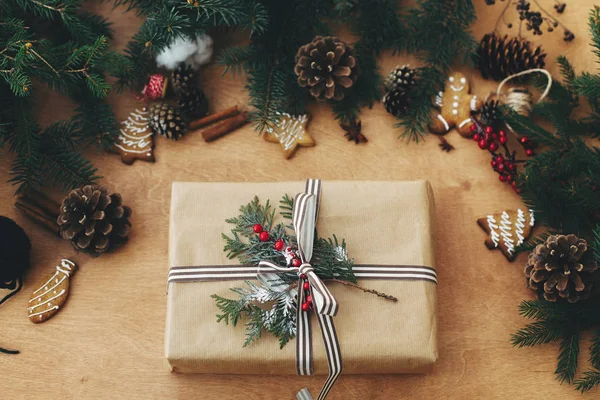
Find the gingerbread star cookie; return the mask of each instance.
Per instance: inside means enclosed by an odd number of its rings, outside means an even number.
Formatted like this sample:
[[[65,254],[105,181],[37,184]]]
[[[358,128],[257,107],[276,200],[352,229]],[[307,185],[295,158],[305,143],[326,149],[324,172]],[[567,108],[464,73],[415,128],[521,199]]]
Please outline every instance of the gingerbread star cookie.
[[[149,162],[154,162],[155,160],[153,153],[153,133],[149,124],[149,110],[144,106],[130,113],[126,120],[121,122],[121,126],[120,133],[113,147],[114,152],[120,154],[123,163],[130,165],[137,159]]]
[[[470,88],[469,82],[465,76],[459,72],[455,72],[448,77],[444,91],[439,93],[436,98],[435,102],[440,111],[431,122],[429,127],[432,132],[441,135],[445,134],[455,126],[461,135],[465,137],[471,137],[473,134],[470,129],[473,122],[471,119],[471,113],[479,111],[484,103],[475,95],[469,94]]]
[[[62,259],[60,265],[56,266],[55,272],[43,279],[38,287],[33,293],[29,301],[28,314],[30,321],[36,324],[44,322],[53,317],[65,303],[69,295],[70,283],[70,278],[75,271],[77,267],[75,263],[67,259]]]
[[[310,147],[315,145],[313,138],[307,133],[306,128],[309,119],[308,115],[292,116],[286,113],[279,113],[279,119],[275,125],[266,129],[263,133],[263,139],[270,142],[280,143],[284,153],[285,158],[288,159],[292,156],[298,147]]]
[[[516,247],[521,246],[530,235],[535,223],[533,210],[527,210],[517,209],[516,211],[512,210],[504,211],[500,213],[492,214],[477,220],[478,225],[489,235],[485,242],[486,247],[491,250],[499,248],[506,258],[510,261],[514,260]]]

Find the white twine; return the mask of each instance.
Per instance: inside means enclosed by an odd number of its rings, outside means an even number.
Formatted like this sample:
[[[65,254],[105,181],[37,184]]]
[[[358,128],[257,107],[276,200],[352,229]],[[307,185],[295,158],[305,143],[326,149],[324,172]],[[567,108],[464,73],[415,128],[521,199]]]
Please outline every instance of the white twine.
[[[553,82],[551,74],[547,70],[538,68],[534,69],[531,69],[514,74],[507,77],[499,84],[496,93],[496,97],[504,99],[504,103],[518,114],[527,117],[531,114],[533,107],[533,96],[527,89],[521,88],[513,88],[508,90],[507,94],[501,95],[502,87],[509,81],[517,77],[537,72],[545,74],[548,78],[548,82],[544,91],[536,103],[541,102],[549,93]]]

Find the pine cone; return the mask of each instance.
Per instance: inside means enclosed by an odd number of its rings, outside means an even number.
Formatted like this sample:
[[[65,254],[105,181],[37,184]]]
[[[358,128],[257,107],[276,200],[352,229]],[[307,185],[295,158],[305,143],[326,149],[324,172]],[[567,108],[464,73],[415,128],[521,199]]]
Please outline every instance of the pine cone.
[[[171,81],[174,89],[177,94],[180,95],[190,92],[194,87],[195,81],[197,76],[197,72],[189,65],[184,64],[186,63],[180,63],[178,67],[172,71]]]
[[[406,92],[402,89],[398,89],[387,93],[383,99],[383,104],[387,112],[397,117],[403,115],[407,113],[410,105],[409,98]]]
[[[416,73],[414,69],[410,69],[408,65],[404,65],[401,67],[397,67],[389,73],[384,83],[387,92],[391,92],[395,90],[400,89],[406,90],[410,87],[415,84],[414,78]]]
[[[299,48],[296,57],[296,65],[294,70],[298,77],[299,86],[308,87],[311,95],[319,99],[326,99],[341,100],[344,96],[344,90],[349,88],[358,80],[359,70],[353,49],[337,38],[333,36],[324,37],[316,36],[311,43]]]
[[[501,80],[510,75],[533,68],[544,68],[546,53],[539,47],[532,49],[532,45],[529,41],[515,37],[509,39],[508,36],[500,37],[493,33],[484,35],[481,41],[477,53],[478,57],[477,62],[482,75],[485,79],[490,78],[497,80]]]
[[[537,246],[529,256],[525,270],[529,288],[540,291],[546,300],[554,302],[559,298],[564,298],[573,303],[589,297],[593,286],[592,277],[598,268],[588,249],[586,241],[570,233],[570,235],[551,235],[544,243]]]
[[[87,185],[80,188],[73,190],[63,200],[57,220],[60,230],[60,235],[65,239],[71,240],[74,249],[97,255],[113,249],[125,243],[131,226],[129,219],[131,212],[130,208],[122,205],[122,199],[120,194],[112,193],[106,188],[98,185]]]
[[[200,118],[204,116],[208,113],[208,102],[203,92],[200,90],[194,88],[187,92],[182,92],[180,96],[177,101],[180,110],[190,118]]]
[[[150,108],[150,126],[153,131],[170,139],[177,140],[185,133],[186,128],[186,124],[178,110],[164,102],[155,104]]]
[[[498,106],[499,102],[496,100],[488,100],[482,107],[480,116],[481,122],[485,125],[493,126],[497,123],[499,115]]]

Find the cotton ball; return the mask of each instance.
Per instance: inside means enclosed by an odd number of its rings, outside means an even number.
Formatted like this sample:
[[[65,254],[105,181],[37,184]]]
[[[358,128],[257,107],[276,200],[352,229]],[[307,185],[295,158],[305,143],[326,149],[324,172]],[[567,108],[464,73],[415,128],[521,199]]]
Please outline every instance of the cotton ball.
[[[159,52],[156,58],[157,65],[160,67],[164,67],[170,70],[174,70],[180,63],[185,61],[198,51],[197,41],[187,37],[178,37],[168,46]]]
[[[213,40],[210,36],[205,34],[206,35],[198,35],[196,38],[197,49],[196,53],[192,56],[193,60],[193,65],[194,63],[199,66],[209,63],[213,53]]]

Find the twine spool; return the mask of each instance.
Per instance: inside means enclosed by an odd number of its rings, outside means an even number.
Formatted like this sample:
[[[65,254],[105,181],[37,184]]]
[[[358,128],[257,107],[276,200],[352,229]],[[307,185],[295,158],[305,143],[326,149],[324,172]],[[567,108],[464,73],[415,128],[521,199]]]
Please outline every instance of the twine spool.
[[[501,94],[502,87],[509,81],[517,77],[538,72],[546,75],[548,79],[548,82],[544,91],[536,102],[537,103],[541,102],[549,94],[552,84],[552,76],[547,70],[535,68],[537,69],[531,69],[514,74],[507,77],[499,84],[496,92],[496,96],[501,99],[504,103],[518,114],[527,117],[531,114],[534,102],[532,94],[525,88],[510,88],[506,94]]]

